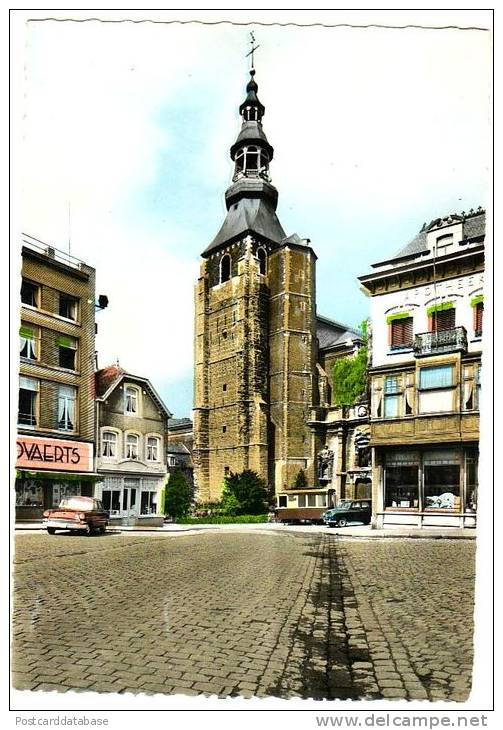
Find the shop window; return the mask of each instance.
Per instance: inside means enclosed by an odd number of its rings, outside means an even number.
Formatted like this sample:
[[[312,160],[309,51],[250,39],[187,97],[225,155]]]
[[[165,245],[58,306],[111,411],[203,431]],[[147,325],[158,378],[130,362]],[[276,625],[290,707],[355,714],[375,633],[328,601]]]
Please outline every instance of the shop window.
[[[399,383],[398,378],[394,376],[389,376],[385,378],[384,385],[384,418],[397,418],[400,414],[400,401],[402,397],[401,389]]]
[[[456,453],[443,452],[425,454],[423,460],[424,488],[424,509],[460,511],[460,469],[459,458]]]
[[[448,309],[436,311],[432,311],[430,315],[430,332],[439,332],[449,330],[455,328],[455,310],[453,307]]]
[[[220,264],[220,283],[224,283],[230,279],[231,267],[231,258],[229,254],[225,254],[221,259]]]
[[[16,506],[37,507],[43,508],[44,504],[44,493],[42,483],[41,481],[19,479],[21,480],[16,480],[15,490]]]
[[[394,455],[387,460],[385,468],[385,484],[384,507],[389,508],[419,509],[419,459],[417,455],[411,454],[405,454],[403,455]]]
[[[52,507],[58,507],[62,501],[62,500],[81,495],[81,487],[80,483],[63,482],[65,483],[54,483],[52,487]]]
[[[127,386],[125,389],[125,415],[138,415],[138,402],[139,398],[138,389],[132,386]]]
[[[40,290],[39,286],[33,283],[23,279],[21,289],[21,300],[23,304],[34,307],[39,308],[39,294]]]
[[[298,497],[298,507],[301,508],[306,507],[307,505],[307,495],[303,494],[299,494]]]
[[[37,360],[35,332],[33,328],[22,326],[19,333],[20,339],[20,357],[30,360]]]
[[[263,248],[259,248],[257,252],[257,256],[259,263],[259,270],[261,275],[265,275],[266,274],[266,270],[267,258],[265,250]]]
[[[287,506],[287,496],[285,495],[280,495],[278,498],[278,507],[281,508],[286,508]]]
[[[58,361],[59,367],[72,370],[76,370],[76,355],[77,347],[76,340],[72,338],[64,336],[58,336],[56,342],[58,349]]]
[[[75,430],[76,418],[75,420],[76,400],[76,388],[69,386],[64,386],[60,385],[58,391],[58,430],[71,431]]]
[[[419,381],[419,413],[449,412],[453,410],[454,396],[454,365],[445,365],[420,368]]]
[[[316,494],[308,494],[307,497],[307,506],[310,507],[315,507],[316,505]]]
[[[390,324],[391,332],[390,331],[391,347],[393,349],[400,349],[412,347],[413,341],[413,317],[407,317],[400,319],[392,320]]]
[[[39,385],[39,381],[32,378],[22,376],[19,380],[18,422],[19,425],[33,427],[37,425],[37,412]]]
[[[316,495],[316,503],[318,507],[325,507],[327,506],[326,499],[326,494],[320,494]]]
[[[471,511],[476,512],[477,508],[478,476],[478,453],[475,449],[468,452],[466,458],[466,500],[465,511]]]
[[[77,320],[78,302],[76,298],[60,292],[59,297],[59,316],[75,321]]]
[[[102,456],[108,458],[117,458],[117,435],[115,432],[105,431],[102,435]]]
[[[142,491],[141,494],[140,515],[147,515],[156,514],[156,491]]]
[[[148,437],[147,442],[147,461],[159,461],[160,441],[159,437]]]
[[[108,511],[112,514],[116,514],[120,513],[120,506],[121,490],[103,489],[102,492],[102,498],[103,508]]]
[[[478,337],[482,336],[483,326],[483,313],[484,305],[482,300],[475,305],[474,310],[474,326],[475,336]]]
[[[128,434],[126,438],[126,459],[134,460],[138,460],[139,448],[139,437],[135,434]]]

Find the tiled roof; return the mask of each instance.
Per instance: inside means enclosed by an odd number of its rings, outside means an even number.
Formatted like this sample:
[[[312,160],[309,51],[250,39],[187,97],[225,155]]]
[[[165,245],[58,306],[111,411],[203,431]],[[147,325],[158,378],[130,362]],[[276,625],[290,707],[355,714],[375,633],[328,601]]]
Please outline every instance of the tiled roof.
[[[106,367],[99,370],[95,373],[96,395],[101,396],[109,389],[113,382],[119,378],[125,372],[118,366],[114,365],[112,366]]]
[[[354,341],[362,342],[362,335],[356,330],[338,322],[321,316],[317,316],[317,335],[320,349],[323,349],[343,344],[350,339]]]
[[[443,218],[438,218],[433,220],[428,224],[424,223],[421,230],[407,245],[396,252],[390,260],[428,252],[427,239],[427,235],[429,231],[437,227],[444,221],[452,220],[453,222],[458,221],[463,222],[463,238],[466,239],[485,234],[485,211],[481,209],[465,214],[451,214]]]
[[[193,424],[190,418],[184,417],[186,418],[170,418],[168,424],[168,430],[171,430],[173,428],[181,428],[183,427],[192,428]]]

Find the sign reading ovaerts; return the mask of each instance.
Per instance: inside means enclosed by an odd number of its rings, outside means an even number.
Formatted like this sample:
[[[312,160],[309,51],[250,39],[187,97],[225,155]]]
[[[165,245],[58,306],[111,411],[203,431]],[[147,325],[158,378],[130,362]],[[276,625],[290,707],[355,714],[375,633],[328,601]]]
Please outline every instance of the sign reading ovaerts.
[[[17,456],[16,467],[27,469],[81,472],[92,471],[93,467],[93,447],[91,443],[26,436],[17,436]]]

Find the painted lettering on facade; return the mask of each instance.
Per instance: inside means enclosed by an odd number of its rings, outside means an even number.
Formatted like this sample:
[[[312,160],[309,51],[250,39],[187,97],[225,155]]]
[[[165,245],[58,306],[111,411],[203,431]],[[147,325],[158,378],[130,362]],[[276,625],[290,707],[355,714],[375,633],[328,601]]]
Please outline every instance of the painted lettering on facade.
[[[16,467],[42,470],[85,471],[92,471],[93,463],[92,445],[88,443],[49,439],[24,436],[19,436],[17,440],[17,454]]]

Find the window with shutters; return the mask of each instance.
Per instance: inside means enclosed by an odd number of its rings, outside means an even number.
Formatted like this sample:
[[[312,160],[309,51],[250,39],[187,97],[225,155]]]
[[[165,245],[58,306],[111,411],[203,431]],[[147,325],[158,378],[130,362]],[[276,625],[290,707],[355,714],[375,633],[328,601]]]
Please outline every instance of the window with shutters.
[[[483,326],[483,310],[484,306],[483,301],[478,302],[474,308],[474,324],[475,336],[479,338],[482,334]]]
[[[455,327],[455,308],[445,309],[446,310],[433,311],[430,316],[430,331],[435,332],[439,332],[449,330]]]
[[[406,318],[392,320],[390,324],[391,330],[391,349],[403,349],[412,347],[413,341],[413,317],[408,317]]]

